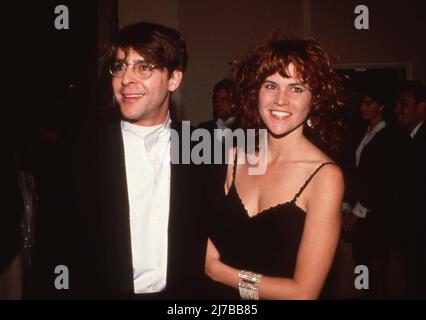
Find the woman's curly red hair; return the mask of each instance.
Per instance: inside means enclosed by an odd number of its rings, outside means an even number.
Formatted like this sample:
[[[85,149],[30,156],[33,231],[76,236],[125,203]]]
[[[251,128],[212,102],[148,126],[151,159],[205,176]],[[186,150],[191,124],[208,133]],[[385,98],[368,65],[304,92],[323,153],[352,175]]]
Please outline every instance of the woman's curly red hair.
[[[258,109],[258,96],[261,85],[268,76],[277,73],[284,77],[288,77],[288,68],[290,64],[294,65],[299,81],[308,86],[312,95],[311,107],[309,118],[312,124],[309,135],[320,144],[330,150],[336,150],[340,140],[340,130],[343,126],[342,116],[344,112],[345,98],[341,76],[337,74],[333,66],[334,59],[320,44],[312,40],[290,39],[275,34],[267,38],[266,42],[256,48],[254,52],[243,59],[232,62],[231,79],[234,83],[232,98],[237,110],[238,126],[244,129],[252,128],[256,129],[264,127]]]

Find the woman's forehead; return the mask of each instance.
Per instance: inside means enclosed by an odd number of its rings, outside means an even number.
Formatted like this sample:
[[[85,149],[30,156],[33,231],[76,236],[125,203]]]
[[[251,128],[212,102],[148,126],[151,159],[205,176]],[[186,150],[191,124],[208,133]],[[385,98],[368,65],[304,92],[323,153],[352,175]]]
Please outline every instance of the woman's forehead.
[[[299,73],[293,63],[291,63],[281,68],[274,73],[268,76],[266,79],[272,79],[274,78],[278,80],[279,79],[283,79],[300,80]]]

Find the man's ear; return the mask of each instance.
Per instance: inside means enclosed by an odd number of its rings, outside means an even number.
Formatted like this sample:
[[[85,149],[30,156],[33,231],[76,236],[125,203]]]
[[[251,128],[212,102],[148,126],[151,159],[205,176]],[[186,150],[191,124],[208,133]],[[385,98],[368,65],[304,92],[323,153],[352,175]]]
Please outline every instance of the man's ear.
[[[170,76],[169,80],[169,84],[168,88],[170,92],[173,92],[179,88],[177,87],[179,87],[183,77],[183,72],[180,70],[174,70]]]
[[[421,101],[423,102],[418,103],[416,107],[416,111],[419,113],[420,113],[424,116],[426,112],[426,103],[425,101]]]

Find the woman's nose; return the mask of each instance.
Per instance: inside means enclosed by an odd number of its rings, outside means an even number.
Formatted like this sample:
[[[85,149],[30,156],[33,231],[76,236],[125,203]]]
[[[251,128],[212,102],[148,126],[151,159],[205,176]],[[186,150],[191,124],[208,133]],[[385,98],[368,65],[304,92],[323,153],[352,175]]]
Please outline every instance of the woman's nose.
[[[288,100],[288,98],[286,92],[284,90],[280,90],[277,94],[276,99],[276,104],[280,106],[283,105],[287,104]]]

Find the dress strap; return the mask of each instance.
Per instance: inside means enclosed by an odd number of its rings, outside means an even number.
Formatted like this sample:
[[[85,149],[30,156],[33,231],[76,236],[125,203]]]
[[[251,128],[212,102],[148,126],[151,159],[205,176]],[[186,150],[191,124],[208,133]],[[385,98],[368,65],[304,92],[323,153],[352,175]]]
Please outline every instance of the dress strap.
[[[322,167],[328,164],[334,164],[334,162],[324,162],[326,163],[322,163],[319,167],[318,166],[315,170],[305,182],[298,192],[296,194],[292,200],[291,199],[291,203],[295,203],[298,199],[304,190],[315,175]]]
[[[236,147],[235,151],[234,162],[232,175],[233,181],[232,179],[232,184],[235,184],[236,169],[237,165],[237,160],[238,150]]]

